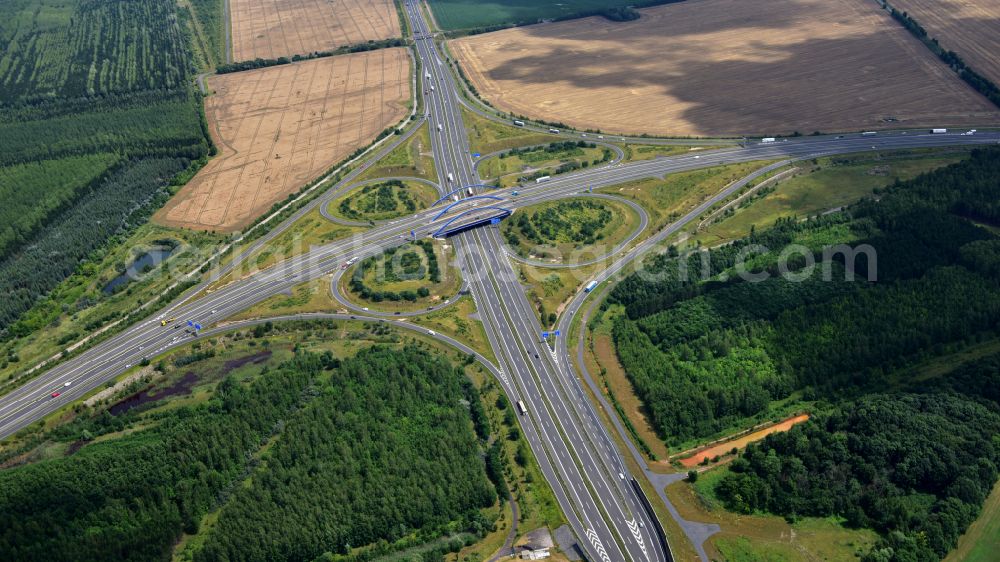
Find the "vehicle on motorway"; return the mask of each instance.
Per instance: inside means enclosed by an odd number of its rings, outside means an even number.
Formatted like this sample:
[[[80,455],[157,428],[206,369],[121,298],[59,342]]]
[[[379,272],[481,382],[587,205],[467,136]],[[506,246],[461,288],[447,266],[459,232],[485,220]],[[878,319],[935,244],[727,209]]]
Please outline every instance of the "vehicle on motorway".
[[[427,79],[431,79],[431,75],[428,71],[426,74],[425,72],[425,78]]]
[[[598,284],[596,280],[590,282],[585,286],[584,291],[588,293],[592,291]]]
[[[552,178],[549,176],[542,176],[538,178],[536,178],[536,184],[541,183],[547,181]]]
[[[68,381],[64,383],[64,387],[68,387],[71,386],[72,382],[73,381]]]
[[[466,190],[467,195],[471,197],[472,196],[474,196],[474,193],[471,187],[468,187]]]
[[[453,173],[449,172],[447,175],[447,178],[449,182],[453,182],[454,180],[454,178]]]
[[[432,92],[435,91],[435,86],[432,84],[430,87],[430,89]]]
[[[932,128],[934,129],[930,129],[930,133],[933,134],[942,134],[947,133],[948,130],[945,128]]]
[[[761,139],[761,143],[772,143],[776,142],[776,138],[772,137],[766,137]]]
[[[559,134],[561,132],[557,129],[553,128],[549,128],[548,131],[551,133],[555,134]]]
[[[523,121],[519,120],[514,120],[513,123],[515,126],[524,127],[525,125],[525,123]]]
[[[518,195],[518,191],[517,190],[513,190],[512,192],[512,196],[516,196]]]
[[[175,321],[176,320],[175,316],[164,320],[161,320],[161,326],[165,326],[169,323],[171,323]]]
[[[523,400],[519,400],[517,403],[518,409],[519,411],[522,416],[527,414],[527,409]]]
[[[861,133],[862,136],[872,136],[877,135],[877,132],[875,131],[866,131]]]
[[[437,127],[439,131],[443,131],[443,126],[440,122],[437,126]]]
[[[52,392],[50,396],[53,398],[57,398],[62,394],[58,391],[54,391],[56,392]]]
[[[431,330],[428,330],[428,334],[432,336],[434,336],[436,335],[435,331]]]

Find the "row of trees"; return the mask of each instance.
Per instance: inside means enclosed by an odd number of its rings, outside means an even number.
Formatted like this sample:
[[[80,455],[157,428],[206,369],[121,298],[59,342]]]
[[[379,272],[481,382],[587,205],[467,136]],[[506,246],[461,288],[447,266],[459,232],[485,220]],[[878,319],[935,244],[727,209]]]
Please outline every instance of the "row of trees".
[[[0,15],[4,22],[18,22],[0,34],[0,98],[6,102],[84,96],[104,93],[183,88],[192,73],[188,44],[189,36],[178,15],[178,6],[171,0],[134,0],[127,2],[109,2],[101,0],[85,0],[54,6],[35,0],[22,2],[5,2],[0,8]]]

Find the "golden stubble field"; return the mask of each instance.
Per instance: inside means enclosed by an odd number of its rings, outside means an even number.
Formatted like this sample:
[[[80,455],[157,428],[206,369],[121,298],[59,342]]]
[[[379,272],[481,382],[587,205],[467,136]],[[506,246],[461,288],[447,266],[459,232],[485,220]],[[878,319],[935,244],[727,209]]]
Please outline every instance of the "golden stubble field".
[[[899,10],[908,12],[928,33],[932,37],[938,39],[942,46],[959,54],[969,66],[995,83],[1000,83],[1000,0],[892,0],[891,5]]]
[[[392,0],[230,0],[232,39],[232,61],[243,61],[258,58],[272,58],[332,50],[341,46],[397,37],[401,34],[397,12]]]
[[[1000,111],[962,82],[876,4],[867,0],[770,0],[762,3],[739,0],[691,0],[642,10],[640,20],[618,24],[599,17],[511,29],[453,40],[450,46],[483,97],[504,110],[587,129],[668,135],[714,135],[803,133],[913,126],[959,126],[1000,122]]]
[[[221,151],[156,214],[155,219],[162,224],[205,230],[234,231],[244,227],[290,193],[295,191],[405,117],[410,96],[410,58],[406,49],[394,48],[320,59],[252,71],[209,77],[209,86],[215,92],[206,99],[206,114],[214,141]]]

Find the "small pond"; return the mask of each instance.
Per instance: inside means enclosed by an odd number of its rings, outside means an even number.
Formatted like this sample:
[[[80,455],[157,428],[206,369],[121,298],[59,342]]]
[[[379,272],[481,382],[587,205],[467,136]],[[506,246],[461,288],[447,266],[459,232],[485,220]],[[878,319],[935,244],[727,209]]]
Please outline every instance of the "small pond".
[[[102,289],[105,294],[113,294],[120,287],[126,284],[131,280],[135,279],[143,273],[156,267],[172,255],[178,246],[162,246],[160,247],[155,247],[140,256],[127,267],[125,272],[119,275],[106,284]]]

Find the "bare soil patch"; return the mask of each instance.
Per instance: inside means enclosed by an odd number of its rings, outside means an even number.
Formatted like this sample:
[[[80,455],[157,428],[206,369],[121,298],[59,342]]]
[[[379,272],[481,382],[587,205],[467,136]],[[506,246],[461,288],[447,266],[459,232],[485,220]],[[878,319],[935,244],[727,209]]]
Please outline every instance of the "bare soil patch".
[[[243,61],[258,58],[275,58],[335,49],[341,46],[397,37],[402,33],[393,0],[230,0],[233,61]]]
[[[696,466],[704,460],[723,456],[730,453],[733,448],[742,449],[749,444],[763,439],[769,435],[775,433],[788,431],[792,427],[809,419],[809,415],[802,414],[784,420],[778,423],[731,440],[725,441],[697,451],[691,456],[681,459],[679,463],[688,468]]]
[[[944,48],[955,51],[969,66],[995,83],[1000,84],[1000,6],[1000,0],[892,0],[891,4],[898,10],[906,11],[925,29],[931,37],[937,38]]]
[[[360,147],[370,143],[379,133],[405,116],[410,95],[409,58],[406,49],[394,48],[319,59],[251,71],[213,76],[208,83],[215,93],[206,99],[206,113],[211,133],[222,154],[210,162],[157,213],[154,219],[165,225],[217,231],[238,230]]]
[[[862,0],[774,0],[762,3],[737,0],[692,0],[642,10],[639,21],[616,23],[597,17],[517,28],[462,38],[451,43],[454,52],[482,96],[504,110],[586,129],[666,135],[786,134],[914,126],[959,126],[1000,122],[1000,113],[875,4]]]

